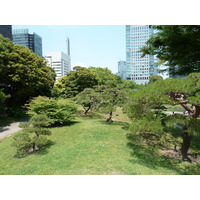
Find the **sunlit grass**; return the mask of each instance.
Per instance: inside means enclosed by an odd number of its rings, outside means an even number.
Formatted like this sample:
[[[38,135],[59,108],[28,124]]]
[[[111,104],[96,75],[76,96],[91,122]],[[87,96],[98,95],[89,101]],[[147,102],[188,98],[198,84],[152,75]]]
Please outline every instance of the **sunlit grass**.
[[[136,145],[131,147],[127,144],[131,141],[127,138],[129,122],[123,121],[115,121],[109,124],[105,123],[104,118],[100,118],[79,117],[74,121],[76,122],[69,126],[57,127],[51,128],[52,134],[49,138],[55,143],[47,149],[47,152],[39,152],[20,159],[14,157],[16,150],[11,144],[13,140],[13,136],[0,140],[0,174],[38,174],[79,175],[93,174],[100,175],[110,174],[113,175],[123,175],[146,174],[184,174],[184,171],[188,164],[175,163],[175,166],[168,165],[168,162],[156,155],[150,155],[151,152],[149,152]],[[194,171],[190,163],[191,170],[187,173],[198,173],[198,168]],[[124,118],[118,112],[118,117]]]

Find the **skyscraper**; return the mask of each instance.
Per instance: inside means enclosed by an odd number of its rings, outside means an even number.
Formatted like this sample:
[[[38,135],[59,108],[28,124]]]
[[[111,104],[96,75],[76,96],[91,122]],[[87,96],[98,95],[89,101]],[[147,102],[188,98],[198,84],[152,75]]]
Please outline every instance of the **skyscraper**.
[[[139,52],[141,47],[145,46],[145,43],[150,37],[154,32],[150,25],[126,25],[126,66],[127,64],[126,73],[126,78],[127,80],[131,80],[137,83],[138,84],[144,84],[149,82],[149,76],[157,74],[157,66],[153,55],[146,55],[145,57],[141,57],[143,53]]]
[[[71,64],[70,49],[70,42],[68,37],[66,41],[67,47],[67,54],[66,54],[61,51],[47,53],[46,57],[45,55],[45,59],[47,62],[48,66],[52,67],[55,70],[56,74],[56,81],[61,77],[65,75],[69,72],[70,72],[71,68]]]
[[[56,81],[61,77],[65,75],[71,70],[71,66],[70,57],[66,54],[61,51],[56,51],[58,52],[50,52],[46,54],[45,59],[47,61],[47,65],[51,67],[55,70],[56,74]]]
[[[15,31],[14,29],[12,33],[13,41],[15,44],[24,46],[28,48],[34,52],[35,53],[42,57],[42,38],[38,35],[36,33],[30,34],[28,33],[28,29],[16,29]]]
[[[12,39],[12,25],[0,25],[0,34],[1,34],[5,37],[10,39],[11,41]]]
[[[118,64],[118,71],[117,75],[120,76],[124,81],[126,79],[125,74],[126,76],[125,72],[126,74],[126,62],[124,61],[119,61]]]

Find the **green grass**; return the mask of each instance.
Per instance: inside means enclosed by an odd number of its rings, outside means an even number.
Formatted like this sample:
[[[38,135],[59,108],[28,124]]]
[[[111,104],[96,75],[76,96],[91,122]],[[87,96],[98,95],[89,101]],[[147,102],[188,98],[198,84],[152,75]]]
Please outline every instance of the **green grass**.
[[[37,175],[41,174],[70,175],[95,175],[130,175],[161,174],[199,174],[199,165],[195,165],[188,163],[173,162],[162,157],[155,151],[141,146],[130,137],[127,138],[129,122],[125,121],[115,121],[110,124],[105,123],[103,118],[91,116],[78,117],[75,122],[69,126],[57,127],[51,128],[52,134],[49,138],[55,143],[48,148],[46,152],[39,152],[20,159],[14,157],[16,151],[14,147],[10,146],[13,140],[13,136],[0,140],[0,174],[10,174],[14,175],[31,174]],[[126,117],[120,114],[119,117],[124,120]]]

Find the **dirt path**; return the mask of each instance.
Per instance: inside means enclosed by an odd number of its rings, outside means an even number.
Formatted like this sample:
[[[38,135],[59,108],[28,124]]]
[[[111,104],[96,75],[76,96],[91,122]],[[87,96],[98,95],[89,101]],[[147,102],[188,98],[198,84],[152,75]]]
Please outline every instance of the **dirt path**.
[[[19,128],[19,126],[20,122],[16,122],[12,123],[8,126],[4,127],[1,129],[0,130],[0,139],[2,139],[6,137],[8,137],[14,133],[22,129],[23,128]]]

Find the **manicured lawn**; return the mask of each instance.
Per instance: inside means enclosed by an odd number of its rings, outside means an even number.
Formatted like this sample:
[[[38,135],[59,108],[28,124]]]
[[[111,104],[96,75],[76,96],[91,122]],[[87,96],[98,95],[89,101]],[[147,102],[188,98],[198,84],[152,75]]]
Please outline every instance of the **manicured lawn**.
[[[19,159],[14,157],[15,153],[15,148],[11,146],[13,136],[0,140],[0,174],[27,174],[33,174],[37,175],[41,174],[70,175],[87,175],[91,174],[102,175],[108,174],[111,175],[160,174],[199,174],[199,166],[186,163],[175,163],[173,167],[166,159],[166,161],[161,157],[153,156],[155,155],[148,156],[149,152],[142,152],[143,148],[136,153],[139,147],[135,146],[136,149],[131,148],[126,144],[130,142],[127,136],[129,132],[127,128],[130,122],[117,121],[111,124],[106,124],[102,118],[78,117],[73,125],[67,126],[51,128],[52,134],[49,138],[55,143],[47,149],[47,152],[32,154],[27,157]],[[141,156],[146,154],[147,156]]]

